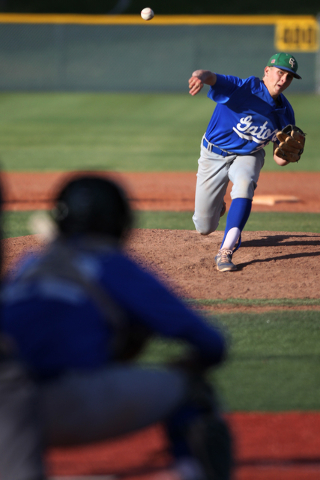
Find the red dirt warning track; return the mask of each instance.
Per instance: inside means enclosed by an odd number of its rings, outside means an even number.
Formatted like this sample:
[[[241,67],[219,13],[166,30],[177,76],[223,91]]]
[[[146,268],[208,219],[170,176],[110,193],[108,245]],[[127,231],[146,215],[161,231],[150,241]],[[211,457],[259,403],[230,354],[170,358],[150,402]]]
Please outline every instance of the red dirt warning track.
[[[311,413],[291,412],[274,414],[266,413],[233,413],[226,416],[233,432],[235,440],[235,447],[236,467],[234,471],[234,480],[320,480],[320,441],[319,437],[320,419],[320,413]],[[170,460],[167,450],[167,442],[161,426],[157,426],[116,441],[103,443],[87,447],[64,449],[52,449],[47,456],[50,475],[104,475],[111,474],[121,478],[132,479],[152,480],[157,469],[166,466]],[[162,480],[170,480],[170,476],[166,475]]]
[[[128,191],[133,207],[142,210],[159,210],[192,211],[194,207],[194,196],[196,177],[195,172],[164,172],[142,173],[138,172],[130,173],[109,173],[103,172],[102,174],[110,175],[124,185]],[[284,211],[313,212],[320,213],[320,172],[288,172],[282,171],[278,173],[262,172],[255,195],[285,195],[289,197],[298,197],[298,202],[280,202],[273,206],[263,205],[253,205],[253,211]],[[51,207],[53,198],[62,181],[69,177],[68,174],[57,172],[21,172],[10,172],[4,174],[6,208],[12,210],[22,210],[43,209]],[[228,208],[230,206],[229,187],[226,198]]]

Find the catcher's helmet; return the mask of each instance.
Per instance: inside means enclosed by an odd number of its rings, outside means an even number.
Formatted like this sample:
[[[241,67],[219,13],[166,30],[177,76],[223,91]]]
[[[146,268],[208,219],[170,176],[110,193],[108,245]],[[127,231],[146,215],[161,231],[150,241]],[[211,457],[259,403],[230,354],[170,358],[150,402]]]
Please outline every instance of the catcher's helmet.
[[[68,235],[91,233],[109,235],[119,239],[125,235],[132,225],[132,212],[126,195],[120,186],[110,179],[102,177],[90,175],[81,175],[68,182],[62,189],[58,195],[56,201],[56,206],[52,213],[54,219],[61,233]]]

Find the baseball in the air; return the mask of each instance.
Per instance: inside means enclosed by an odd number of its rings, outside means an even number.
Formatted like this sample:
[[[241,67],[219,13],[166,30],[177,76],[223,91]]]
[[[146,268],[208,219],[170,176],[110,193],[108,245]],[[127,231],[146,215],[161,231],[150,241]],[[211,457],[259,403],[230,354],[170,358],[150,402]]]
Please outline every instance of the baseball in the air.
[[[150,20],[154,17],[154,13],[152,9],[148,7],[146,8],[145,8],[141,11],[141,15],[142,19],[146,20],[146,21]]]

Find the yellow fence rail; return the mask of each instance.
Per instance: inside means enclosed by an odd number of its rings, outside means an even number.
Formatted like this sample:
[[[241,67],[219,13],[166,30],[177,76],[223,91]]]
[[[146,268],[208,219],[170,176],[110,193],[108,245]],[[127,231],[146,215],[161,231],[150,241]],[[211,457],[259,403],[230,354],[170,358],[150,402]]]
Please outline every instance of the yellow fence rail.
[[[141,19],[140,12],[136,15],[92,15],[70,14],[16,14],[6,13],[0,14],[0,23],[41,23],[86,24],[91,25],[96,24],[100,25],[117,24],[123,25],[128,24],[139,24],[148,26],[157,25],[254,25],[275,25],[279,22],[288,22],[286,21],[317,23],[316,17],[308,15],[210,15],[155,15],[152,21],[146,22]]]

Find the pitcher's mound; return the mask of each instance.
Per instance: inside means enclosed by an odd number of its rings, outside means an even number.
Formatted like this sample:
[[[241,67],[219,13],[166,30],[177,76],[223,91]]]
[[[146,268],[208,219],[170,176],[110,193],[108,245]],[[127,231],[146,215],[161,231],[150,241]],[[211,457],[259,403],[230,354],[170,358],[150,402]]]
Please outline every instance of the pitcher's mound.
[[[128,253],[142,264],[156,272],[161,278],[181,295],[188,298],[201,299],[218,299],[239,298],[243,299],[312,298],[320,299],[320,234],[292,232],[243,232],[241,248],[234,254],[233,261],[238,266],[238,271],[221,273],[216,270],[214,260],[222,239],[223,231],[206,236],[199,235],[195,231],[183,230],[152,230],[134,229],[127,247]],[[34,250],[41,248],[41,238],[35,235],[4,240],[5,254],[5,267],[13,270],[18,256],[30,248]]]

